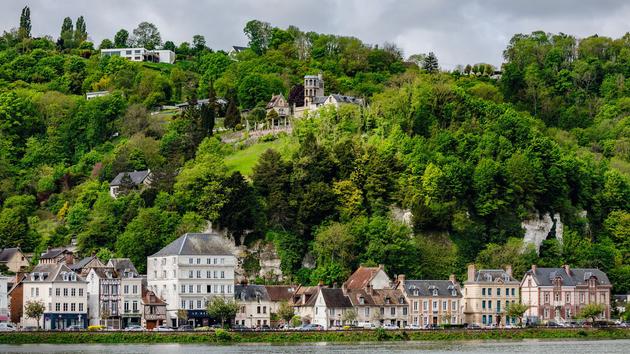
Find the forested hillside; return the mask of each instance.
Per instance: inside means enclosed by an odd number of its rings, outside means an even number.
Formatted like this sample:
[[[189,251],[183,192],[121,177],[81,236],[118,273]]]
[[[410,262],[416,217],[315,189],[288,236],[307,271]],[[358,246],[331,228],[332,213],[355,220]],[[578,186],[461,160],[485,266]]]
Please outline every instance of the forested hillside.
[[[630,291],[630,78],[630,34],[618,39],[595,36],[579,40],[569,35],[539,32],[514,36],[504,52],[505,62],[499,78],[485,65],[472,65],[450,72],[439,71],[436,55],[412,55],[407,60],[394,44],[368,45],[355,38],[278,28],[255,20],[244,25],[250,48],[234,55],[208,48],[202,36],[195,36],[192,44],[163,41],[154,25],[142,22],[132,33],[122,30],[97,48],[140,46],[172,48],[177,54],[176,64],[134,63],[118,57],[102,57],[88,38],[85,19],[65,19],[59,37],[31,38],[29,14],[22,13],[19,29],[5,31],[0,40],[0,247],[18,247],[37,254],[48,247],[63,246],[76,239],[81,254],[130,257],[143,272],[147,257],[184,232],[204,230],[208,221],[227,232],[237,244],[263,241],[274,245],[288,279],[303,283],[342,281],[358,264],[384,264],[390,274],[406,273],[408,278],[446,278],[450,273],[463,274],[466,264],[473,261],[491,268],[511,263],[520,276],[533,262],[541,266],[592,266],[606,270],[618,291]],[[249,109],[249,122],[265,122],[265,106],[272,94],[283,93],[291,103],[301,104],[303,75],[323,73],[327,92],[351,94],[366,99],[366,107],[348,105],[292,121],[293,133],[264,137],[252,145],[245,132],[241,141],[222,143],[221,135],[247,126],[238,112]],[[560,214],[565,227],[562,243],[550,236],[537,251],[523,245],[521,221],[548,212]],[[149,169],[155,174],[152,187],[141,192],[130,189],[116,200],[109,195],[108,183],[120,172]],[[159,106],[224,96],[228,107],[215,105],[153,113]],[[411,228],[391,217],[393,207],[412,211]],[[86,100],[86,91],[111,91],[107,96]],[[315,259],[315,268],[303,268],[303,257],[308,254]],[[256,270],[256,262],[247,262],[246,268]]]

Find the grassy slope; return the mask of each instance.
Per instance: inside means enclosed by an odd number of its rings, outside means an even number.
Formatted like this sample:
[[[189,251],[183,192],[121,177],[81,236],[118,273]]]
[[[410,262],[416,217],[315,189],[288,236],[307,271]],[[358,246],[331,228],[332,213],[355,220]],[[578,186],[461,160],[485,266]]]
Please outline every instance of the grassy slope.
[[[284,137],[273,141],[257,143],[237,151],[225,157],[225,162],[230,172],[238,171],[245,176],[251,176],[253,168],[261,155],[268,149],[274,149],[283,155],[283,157],[288,158],[295,150],[298,146],[288,137]]]

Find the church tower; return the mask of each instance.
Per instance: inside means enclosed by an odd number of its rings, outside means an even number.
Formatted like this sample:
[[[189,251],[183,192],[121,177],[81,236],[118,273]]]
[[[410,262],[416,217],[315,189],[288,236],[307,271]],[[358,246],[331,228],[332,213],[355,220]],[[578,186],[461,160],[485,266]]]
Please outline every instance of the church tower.
[[[321,73],[317,75],[306,75],[304,78],[304,106],[309,107],[314,101],[315,97],[324,96],[324,81]]]

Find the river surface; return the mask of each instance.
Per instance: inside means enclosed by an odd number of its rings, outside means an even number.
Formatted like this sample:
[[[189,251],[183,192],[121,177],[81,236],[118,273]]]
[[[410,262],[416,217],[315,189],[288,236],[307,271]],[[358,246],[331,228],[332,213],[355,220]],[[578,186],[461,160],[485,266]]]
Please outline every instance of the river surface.
[[[71,344],[67,345],[53,344],[0,345],[0,353],[58,353],[81,354],[104,353],[108,354],[145,353],[157,354],[172,353],[199,354],[203,353],[224,354],[239,353],[284,354],[293,353],[306,354],[315,353],[319,354],[336,353],[350,354],[369,353],[388,354],[407,353],[500,353],[504,354],[525,353],[561,354],[600,353],[630,353],[630,340],[522,340],[518,341],[473,341],[451,342],[417,342],[341,344],[317,343],[294,345],[276,345],[244,344],[224,346],[216,345],[182,344],[132,344],[128,345],[114,344]]]

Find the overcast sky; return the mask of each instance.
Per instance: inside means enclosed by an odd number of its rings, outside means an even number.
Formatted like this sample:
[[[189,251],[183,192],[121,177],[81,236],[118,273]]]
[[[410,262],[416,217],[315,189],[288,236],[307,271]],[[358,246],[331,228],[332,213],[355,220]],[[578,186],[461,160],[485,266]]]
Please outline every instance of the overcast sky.
[[[193,34],[205,35],[209,47],[216,49],[227,49],[234,45],[247,45],[242,29],[248,20],[259,19],[283,28],[294,24],[304,31],[356,36],[369,44],[381,44],[386,41],[393,42],[403,49],[406,56],[416,53],[435,52],[442,67],[451,68],[458,64],[485,62],[498,65],[502,62],[502,52],[513,34],[539,30],[568,33],[580,37],[595,34],[618,37],[630,30],[630,0],[486,0],[266,0],[152,0],[148,1],[126,0],[0,0],[0,25],[3,30],[18,26],[20,9],[27,4],[31,7],[32,31],[33,36],[50,35],[57,39],[64,16],[69,16],[75,21],[80,14],[85,17],[90,38],[97,46],[103,38],[112,38],[118,29],[125,28],[131,32],[142,20],[152,22],[158,26],[164,41],[171,40],[177,44],[183,41],[191,41]]]

